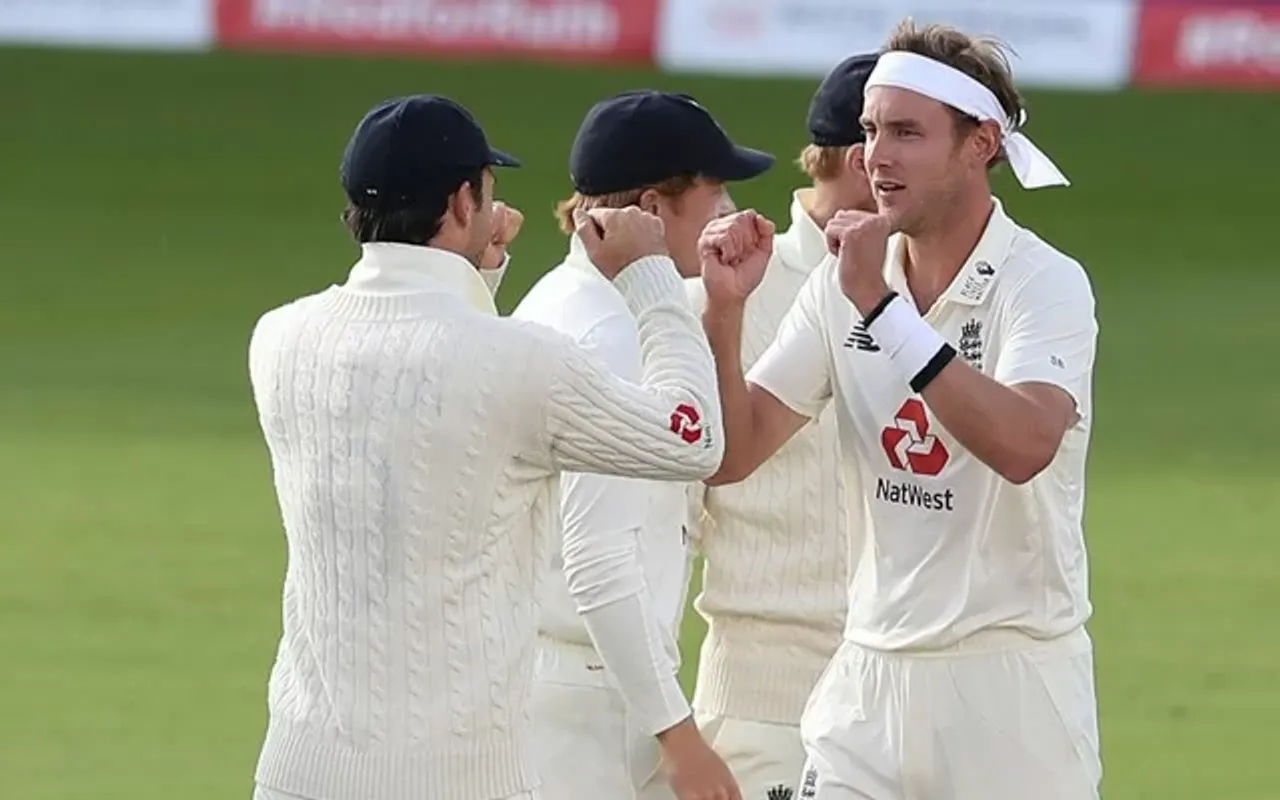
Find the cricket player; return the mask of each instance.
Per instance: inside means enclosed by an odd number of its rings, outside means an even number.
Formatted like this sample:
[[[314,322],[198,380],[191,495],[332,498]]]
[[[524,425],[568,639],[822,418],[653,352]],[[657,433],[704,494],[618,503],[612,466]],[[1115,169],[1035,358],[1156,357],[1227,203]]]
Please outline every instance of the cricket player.
[[[690,561],[685,532],[687,511],[684,484],[566,472],[561,477],[558,517],[563,534],[545,560],[533,721],[545,800],[701,798],[720,790],[738,797],[731,774],[701,736],[677,677],[679,626],[684,609]],[[697,240],[706,224],[732,208],[726,184],[759,176],[773,164],[773,156],[735,145],[707,111],[686,95],[636,90],[608,98],[591,107],[574,138],[569,164],[574,194],[558,206],[559,226],[571,236],[566,259],[539,280],[514,311],[515,318],[541,323],[564,333],[622,378],[639,382],[642,362],[637,320],[616,288],[599,273],[574,230],[573,214],[582,210],[637,206],[663,220],[667,248],[682,276],[698,274]]]
[[[288,547],[281,637],[268,689],[269,722],[256,773],[258,797],[312,800],[535,800],[539,783],[529,716],[537,629],[535,575],[552,529],[542,515],[561,469],[661,480],[697,480],[711,475],[723,454],[712,358],[665,245],[662,221],[638,208],[590,210],[574,215],[585,258],[613,288],[636,319],[641,360],[638,382],[624,381],[560,333],[496,315],[491,293],[514,231],[494,226],[494,167],[517,167],[516,159],[491,148],[481,127],[465,109],[444,97],[416,96],[381,103],[360,122],[346,150],[340,175],[349,203],[344,219],[363,253],[344,282],[269,311],[257,322],[249,347],[250,382],[271,461]]]
[[[1082,521],[1097,325],[1090,281],[1081,265],[1011,219],[991,193],[988,172],[1004,160],[1025,188],[1068,184],[1061,172],[1020,130],[1026,116],[1005,59],[993,45],[950,28],[906,23],[893,34],[867,82],[863,118],[866,162],[879,212],[839,212],[824,231],[838,259],[820,267],[801,292],[771,346],[744,378],[736,359],[745,299],[771,253],[771,226],[761,219],[758,235],[703,248],[708,307],[704,320],[718,363],[727,441],[721,479],[746,476],[830,404],[836,409],[846,476],[854,487],[853,524],[865,532],[864,552],[852,580],[845,640],[815,688],[801,722],[807,758],[798,797],[817,800],[1088,800],[1098,797],[1101,773],[1091,642],[1084,626],[1091,612]]]
[[[702,647],[693,705],[700,728],[732,770],[746,798],[786,800],[806,761],[798,724],[808,696],[839,645],[847,607],[848,563],[862,554],[859,535],[846,536],[847,514],[834,410],[828,409],[742,483],[710,487],[694,483],[693,540],[704,556],[702,591],[694,604],[710,626]],[[821,261],[830,257],[823,228],[840,209],[876,209],[863,163],[864,136],[860,122],[865,82],[876,62],[877,54],[862,54],[841,61],[822,81],[810,103],[807,124],[811,139],[799,159],[813,186],[793,193],[790,229],[777,237],[760,287],[746,300],[739,350],[727,359],[749,368],[768,346],[801,287]],[[686,281],[696,313],[707,308],[701,279]]]

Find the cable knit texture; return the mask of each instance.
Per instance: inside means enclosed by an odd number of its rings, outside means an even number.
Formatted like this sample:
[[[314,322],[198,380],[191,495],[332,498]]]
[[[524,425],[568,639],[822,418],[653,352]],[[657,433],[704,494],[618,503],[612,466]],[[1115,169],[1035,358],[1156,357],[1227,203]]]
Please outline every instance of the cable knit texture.
[[[693,481],[714,472],[722,451],[712,360],[669,259],[642,259],[616,281],[639,321],[645,364],[643,387],[622,383],[557,333],[495,316],[467,300],[478,278],[469,263],[431,248],[370,245],[348,282],[267,313],[255,328],[249,352],[251,382],[270,456],[288,547],[281,637],[268,691],[270,721],[256,776],[265,787],[320,800],[490,800],[534,789],[538,782],[531,765],[528,712],[536,623],[533,573],[549,532],[543,510],[562,468]],[[673,410],[687,403],[701,416],[702,438],[692,445],[673,432]]]
[[[811,690],[840,643],[847,604],[847,567],[850,557],[845,492],[834,414],[830,409],[801,431],[744,482],[722,487],[694,486],[695,539],[704,557],[703,589],[694,606],[710,625],[703,645],[693,706],[702,714],[789,725],[797,725]],[[744,372],[765,351],[807,277],[827,255],[824,237],[796,197],[791,203],[792,226],[777,238],[774,253],[761,285],[749,298],[745,312],[742,353]],[[700,282],[688,282],[691,300],[699,312],[705,305]]]

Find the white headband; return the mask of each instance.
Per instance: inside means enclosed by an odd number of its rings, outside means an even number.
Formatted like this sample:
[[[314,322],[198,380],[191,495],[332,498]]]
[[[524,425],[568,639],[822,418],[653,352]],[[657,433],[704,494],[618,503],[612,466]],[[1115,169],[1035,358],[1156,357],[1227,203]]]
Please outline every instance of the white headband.
[[[921,94],[983,121],[994,121],[1000,124],[1004,139],[1003,144],[1010,164],[1021,185],[1027,189],[1071,184],[1048,156],[1038,149],[1029,138],[1018,130],[1026,122],[1026,112],[1016,122],[1008,118],[994,94],[977,80],[945,64],[912,52],[890,51],[880,56],[866,83],[866,90],[879,86],[902,88]]]

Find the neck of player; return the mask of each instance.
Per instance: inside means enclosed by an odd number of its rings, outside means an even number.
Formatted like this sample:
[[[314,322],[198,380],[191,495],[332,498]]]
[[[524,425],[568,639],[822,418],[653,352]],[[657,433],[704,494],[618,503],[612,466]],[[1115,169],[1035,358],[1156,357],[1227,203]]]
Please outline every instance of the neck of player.
[[[905,256],[904,271],[910,291],[916,299],[922,313],[928,310],[936,299],[946,290],[970,256],[984,233],[994,208],[989,187],[978,186],[961,198],[961,202],[948,204],[949,211],[938,217],[936,223],[915,235],[905,236]]]

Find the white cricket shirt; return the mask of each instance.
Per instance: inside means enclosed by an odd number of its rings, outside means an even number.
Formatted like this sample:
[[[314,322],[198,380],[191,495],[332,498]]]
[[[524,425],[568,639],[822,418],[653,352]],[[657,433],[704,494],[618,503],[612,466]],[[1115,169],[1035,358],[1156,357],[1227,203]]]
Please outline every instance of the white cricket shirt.
[[[1082,266],[1010,220],[997,200],[985,233],[951,285],[924,318],[958,350],[959,358],[1005,385],[1039,381],[1061,387],[1075,399],[1080,419],[1066,434],[1051,465],[1025,485],[1013,485],[966,451],[937,421],[860,324],[860,315],[840,290],[835,259],[824,264],[806,284],[773,343],[747,376],[799,413],[816,416],[834,397],[847,480],[863,489],[851,501],[852,525],[865,531],[865,550],[850,586],[846,639],[867,647],[891,650],[946,647],[986,627],[1016,628],[1040,639],[1058,636],[1081,626],[1091,614],[1083,528],[1085,464],[1092,418],[1092,378],[1097,334],[1092,287]],[[901,264],[901,237],[890,240],[885,269],[889,286],[910,299]]]
[[[787,725],[797,725],[809,694],[840,643],[847,607],[848,566],[851,548],[861,553],[861,539],[847,533],[847,511],[834,409],[827,409],[742,482],[723,486],[695,485],[693,540],[704,556],[702,591],[694,604],[709,626],[702,648],[693,705],[703,714]],[[810,275],[829,255],[824,234],[809,215],[800,199],[811,190],[799,190],[792,195],[790,228],[776,237],[773,253],[760,286],[749,296],[743,315],[742,367],[749,368],[771,344],[785,315]],[[702,279],[686,280],[694,310],[701,314],[706,302]]]
[[[657,617],[658,643],[665,652],[662,666],[672,677],[679,663],[678,627],[683,615],[690,565],[686,536],[687,508],[683,484],[566,472],[561,476],[558,520],[565,539],[551,541],[540,571],[540,633],[555,640],[596,647],[579,612],[603,606],[642,591],[645,605]],[[640,341],[635,318],[617,289],[593,267],[580,240],[574,235],[565,261],[538,280],[512,314],[515,318],[545,325],[568,336],[622,379],[639,383],[642,369]],[[657,732],[687,716],[688,707],[672,678],[667,691],[669,712],[659,713],[652,724]],[[632,629],[626,635],[640,643],[644,638]],[[637,709],[642,717],[659,709]]]

